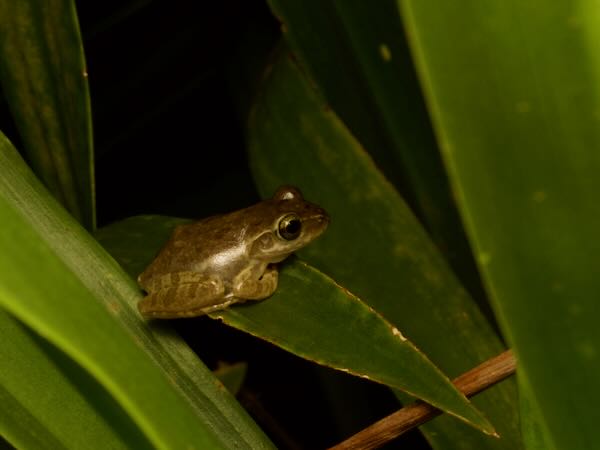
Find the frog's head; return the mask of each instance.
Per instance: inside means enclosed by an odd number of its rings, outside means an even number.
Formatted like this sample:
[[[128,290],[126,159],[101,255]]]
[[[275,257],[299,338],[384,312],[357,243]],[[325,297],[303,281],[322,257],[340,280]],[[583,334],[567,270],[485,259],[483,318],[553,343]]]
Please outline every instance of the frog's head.
[[[311,203],[305,201],[301,193],[297,188],[290,186],[282,186],[276,192],[272,198],[261,203],[262,215],[265,227],[262,233],[258,234],[251,250],[251,256],[264,261],[273,262],[278,262],[284,259],[293,252],[303,247],[321,235],[327,227],[329,222],[329,217],[325,210]]]

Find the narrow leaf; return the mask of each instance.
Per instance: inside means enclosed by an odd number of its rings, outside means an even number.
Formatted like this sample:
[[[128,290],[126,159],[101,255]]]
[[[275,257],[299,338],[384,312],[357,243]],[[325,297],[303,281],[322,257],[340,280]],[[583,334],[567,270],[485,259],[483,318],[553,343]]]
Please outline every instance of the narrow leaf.
[[[493,429],[455,388],[445,375],[441,372],[392,325],[367,305],[315,269],[302,262],[290,262],[282,272],[278,289],[272,297],[262,302],[215,313],[210,316],[220,318],[225,323],[273,343],[289,351],[312,361],[384,384],[407,393],[486,431],[492,433]]]
[[[0,213],[3,218],[3,232],[0,236],[0,245],[7,257],[0,259],[0,271],[4,274],[0,283],[0,304],[78,362],[99,380],[128,412],[156,447],[163,448],[173,447],[178,448],[196,445],[200,448],[219,448],[216,438],[201,421],[197,420],[190,405],[171,387],[165,373],[160,372],[150,357],[139,348],[125,329],[119,325],[101,303],[94,301],[93,295],[79,279],[66,267],[6,200],[0,197]],[[32,281],[30,271],[32,261],[36,262],[36,274]]]
[[[52,346],[4,311],[0,310],[0,356],[3,368],[0,372],[0,397],[2,404],[0,411],[0,434],[17,448],[55,449],[62,448],[87,448],[92,441],[99,448],[132,448],[147,449],[152,448],[138,428],[114,401],[107,392],[79,367]]]
[[[439,367],[450,376],[455,376],[500,353],[502,344],[471,299],[463,289],[400,196],[384,178],[358,143],[307,82],[290,57],[285,53],[271,67],[250,119],[248,131],[252,168],[264,196],[280,184],[289,183],[299,186],[308,198],[323,206],[332,218],[328,231],[320,240],[300,253],[309,262],[355,293],[399,329]],[[509,382],[493,388],[472,401],[488,415],[506,441],[490,439],[475,432],[469,433],[446,418],[436,419],[428,438],[444,445],[454,442],[457,448],[518,448],[520,440],[514,386]]]
[[[489,426],[443,374],[394,327],[370,307],[322,273],[299,261],[285,262],[280,274],[277,291],[270,299],[234,306],[208,315],[229,325],[263,339],[311,361],[391,386],[422,399],[439,408],[490,431]],[[175,224],[177,219],[154,216],[142,216],[128,219],[111,225],[107,231],[99,230],[100,240],[105,244],[110,243],[129,269],[138,271],[150,262],[159,247],[151,248],[162,233],[164,242],[168,237],[166,224]],[[147,252],[143,265],[135,261],[142,256],[140,248]]]
[[[286,0],[268,0],[275,14],[282,21],[285,38],[317,84],[325,99],[373,158],[388,180],[401,190],[403,196],[428,230],[433,240],[467,288],[482,300],[483,292],[455,205],[410,54],[395,0],[379,0],[376,5],[360,0],[308,0],[301,2]]]
[[[101,247],[54,202],[24,164],[3,136],[0,140],[0,166],[4,169],[0,181],[0,206],[4,226],[0,238],[3,250],[0,261],[3,276],[0,280],[0,304],[79,364],[102,384],[138,425],[153,445],[160,447],[191,448],[235,447],[240,448],[271,448],[270,443],[241,408],[186,345],[164,325],[151,328],[137,314],[135,306],[142,294]]]
[[[91,113],[86,70],[81,39],[73,0],[49,0],[42,2],[34,0],[0,0],[0,82],[19,130],[28,160],[37,174],[56,198],[88,229],[92,230],[95,225],[95,207]]]

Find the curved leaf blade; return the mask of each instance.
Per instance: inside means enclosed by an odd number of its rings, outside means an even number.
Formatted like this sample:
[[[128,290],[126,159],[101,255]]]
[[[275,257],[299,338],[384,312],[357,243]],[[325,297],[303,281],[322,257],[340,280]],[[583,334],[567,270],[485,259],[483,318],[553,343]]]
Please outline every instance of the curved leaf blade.
[[[191,447],[205,443],[210,447],[272,448],[270,443],[241,407],[174,332],[166,326],[158,324],[150,328],[146,322],[140,320],[135,304],[141,295],[139,290],[114,261],[48,194],[29,170],[6,139],[0,138],[0,165],[4,169],[0,181],[0,204],[8,225],[0,235],[4,250],[0,263],[10,276],[0,279],[2,305],[88,370],[117,400],[156,445],[180,447],[189,443]],[[40,267],[35,272],[30,270],[32,260],[39,261]]]
[[[106,392],[79,367],[4,311],[0,309],[0,359],[2,363],[0,374],[0,398],[3,406],[0,410],[0,434],[17,448],[55,449],[62,448],[87,448],[92,441],[99,448],[128,448],[151,449],[150,445],[138,428]]]
[[[134,342],[124,328],[118,325],[102,305],[94,301],[92,293],[76,278],[5,199],[0,197],[0,213],[4,219],[0,245],[9,257],[0,259],[0,270],[4,274],[0,283],[0,304],[74,359],[96,377],[128,412],[157,448],[181,448],[198,445],[202,448],[221,448],[216,438],[201,421],[197,420],[189,404],[172,388],[166,376],[158,370],[154,363]],[[36,261],[37,273],[33,283],[29,270],[32,261]]]
[[[402,390],[456,416],[485,428],[486,424],[445,376],[393,326],[371,308],[328,277],[304,263],[297,261],[283,263],[277,290],[273,296],[260,302],[251,302],[208,314],[211,318],[221,319],[226,324],[268,341],[303,358]],[[166,242],[168,227],[188,221],[161,216],[141,216],[129,218],[98,231],[101,242],[115,247],[115,256],[121,257],[133,276],[137,276],[150,261],[159,248],[151,245]]]
[[[74,3],[69,0],[51,0],[41,3],[34,0],[13,1],[9,0],[0,0],[0,81],[21,136],[28,159],[37,174],[57,199],[90,231],[95,227],[95,205],[92,132],[90,103],[84,55]]]
[[[600,22],[597,5],[584,1],[552,3],[510,1],[486,5],[477,1],[463,2],[459,10],[444,2],[399,1],[436,125],[436,129],[482,273],[502,327],[519,358],[519,373],[524,377],[529,414],[540,413],[535,422],[548,445],[557,448],[590,448],[597,444],[596,404],[600,401],[600,329],[598,325],[599,259],[600,210],[597,195],[600,189],[598,174],[600,170],[598,115],[600,75],[598,71],[598,49]]]
[[[272,297],[252,305],[236,307],[210,314],[225,323],[268,341],[306,359],[374,381],[405,392],[480,428],[489,433],[493,433],[493,429],[455,388],[445,375],[436,367],[396,328],[366,304],[316,269],[298,260],[286,264],[281,272],[278,289]]]
[[[318,85],[323,96],[369,153],[388,180],[401,190],[403,196],[431,234],[433,240],[466,286],[479,300],[483,298],[482,288],[450,188],[407,44],[401,20],[395,0],[378,0],[376,8],[371,3],[359,0],[311,0],[300,2],[285,0],[269,0],[272,10],[282,22],[284,36]]]
[[[25,407],[2,385],[0,385],[0,397],[3,407],[0,411],[0,436],[5,448],[19,448],[56,449],[66,448],[58,439],[31,414],[29,410]]]
[[[503,347],[499,339],[457,280],[403,200],[377,169],[369,157],[304,78],[289,55],[285,54],[269,68],[264,87],[250,118],[248,130],[250,152],[253,172],[263,195],[269,195],[279,184],[293,184],[299,186],[308,198],[324,207],[333,219],[328,230],[317,242],[299,252],[303,258],[344,285],[379,312],[398,328],[439,367],[447,374],[455,376],[500,353]],[[470,433],[447,418],[437,419],[426,427],[428,438],[444,448],[452,444],[457,448],[520,448],[520,436],[514,384],[509,381],[484,393],[473,400],[490,418],[506,441],[490,439],[475,432]]]

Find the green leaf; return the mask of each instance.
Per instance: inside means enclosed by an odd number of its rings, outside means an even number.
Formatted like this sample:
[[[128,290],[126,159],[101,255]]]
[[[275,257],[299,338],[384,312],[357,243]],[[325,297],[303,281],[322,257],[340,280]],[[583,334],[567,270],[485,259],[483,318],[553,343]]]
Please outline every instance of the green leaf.
[[[318,85],[323,96],[369,153],[388,180],[401,189],[403,196],[426,226],[434,241],[465,285],[483,304],[484,296],[474,263],[449,187],[448,181],[409,52],[395,0],[379,0],[376,8],[369,2],[358,0],[307,0],[300,2],[285,0],[269,0],[270,5],[283,24],[284,36]]]
[[[441,372],[392,325],[367,305],[315,269],[298,260],[286,264],[280,275],[278,290],[272,297],[255,305],[238,307],[210,314],[226,323],[268,341],[293,353],[315,362],[393,387],[425,401],[490,433],[494,430],[455,388]]]
[[[247,374],[248,364],[243,362],[240,362],[232,364],[223,364],[214,371],[214,374],[233,395],[237,395],[241,388]]]
[[[92,132],[87,75],[76,13],[73,0],[48,0],[42,3],[35,0],[0,0],[0,80],[4,94],[17,124],[28,160],[37,174],[56,198],[90,231],[95,227],[95,209]]]
[[[490,432],[492,428],[469,404],[445,376],[394,327],[367,305],[323,274],[302,262],[292,260],[286,263],[280,272],[277,292],[269,299],[254,303],[247,303],[209,314],[209,316],[274,344],[308,360],[391,386],[417,397]],[[139,267],[149,264],[158,247],[152,247],[167,230],[165,223],[175,225],[179,220],[160,216],[140,216],[113,224],[106,231],[99,229],[100,241],[115,247],[135,277],[139,272]],[[140,253],[140,248],[146,249],[146,258]],[[134,261],[143,257],[144,265]],[[166,233],[161,241],[168,239]]]
[[[143,352],[100,302],[94,301],[92,292],[68,269],[19,214],[6,198],[0,198],[0,211],[4,221],[0,243],[7,257],[0,260],[0,270],[3,274],[0,286],[0,304],[78,362],[98,379],[125,408],[155,446],[163,448],[171,446],[180,448],[194,444],[218,448],[216,439],[203,423],[195,418],[192,409],[179,394],[170,387],[167,377],[159,371],[147,354]],[[29,269],[32,261],[36,261],[36,273],[32,275]]]
[[[298,70],[289,55],[284,54],[270,67],[263,90],[251,115],[248,130],[250,153],[254,173],[263,195],[270,195],[277,185],[288,183],[299,186],[307,198],[322,206],[329,212],[332,219],[329,229],[317,242],[300,252],[302,257],[355,293],[399,329],[438,366],[447,374],[454,377],[502,351],[502,344],[473,302],[462,288],[400,196],[384,178],[364,151],[331,110],[327,108]],[[439,419],[426,428],[430,440],[446,446],[448,441],[456,448],[519,448],[520,441],[514,384],[509,382],[489,390],[474,401],[492,421],[504,439],[498,440],[490,439],[445,418]]]
[[[0,256],[0,305],[71,358],[100,383],[139,427],[153,446],[161,448],[271,448],[271,444],[234,400],[184,343],[165,326],[150,327],[140,319],[134,306],[141,296],[139,290],[97,243],[56,204],[31,173],[5,138],[0,137],[0,166],[4,169],[0,181],[0,214],[3,218],[0,246],[4,249]],[[85,428],[73,432],[85,433]]]
[[[519,384],[519,395],[521,415],[522,419],[521,424],[524,446],[529,450],[556,450],[553,443],[550,440],[550,435],[544,424],[539,406],[535,401],[535,398],[527,381],[525,375],[520,374],[518,378]]]
[[[4,368],[0,373],[0,397],[2,404],[0,411],[0,433],[17,448],[56,449],[61,448],[87,448],[92,441],[97,448],[131,448],[150,449],[150,445],[138,428],[114,401],[110,395],[79,367],[63,354],[4,311],[0,310],[0,356]],[[84,433],[73,431],[85,429]]]
[[[505,334],[519,357],[519,374],[525,376],[533,398],[528,401],[540,415],[537,421],[547,433],[547,441],[555,448],[598,448],[596,406],[600,401],[600,329],[598,319],[600,209],[597,195],[600,190],[600,131],[598,124],[600,73],[598,69],[600,17],[596,4],[583,1],[561,2],[521,1],[485,2],[473,0],[461,3],[460,9],[447,2],[399,1],[426,91],[439,138],[481,270]]]

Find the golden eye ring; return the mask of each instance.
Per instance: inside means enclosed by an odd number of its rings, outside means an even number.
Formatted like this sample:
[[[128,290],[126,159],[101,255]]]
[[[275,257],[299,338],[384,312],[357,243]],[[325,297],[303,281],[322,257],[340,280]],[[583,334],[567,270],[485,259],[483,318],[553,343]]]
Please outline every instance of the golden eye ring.
[[[288,214],[282,218],[279,222],[278,227],[278,232],[279,236],[286,240],[290,241],[296,239],[300,236],[302,229],[302,224],[300,218],[295,214]]]

